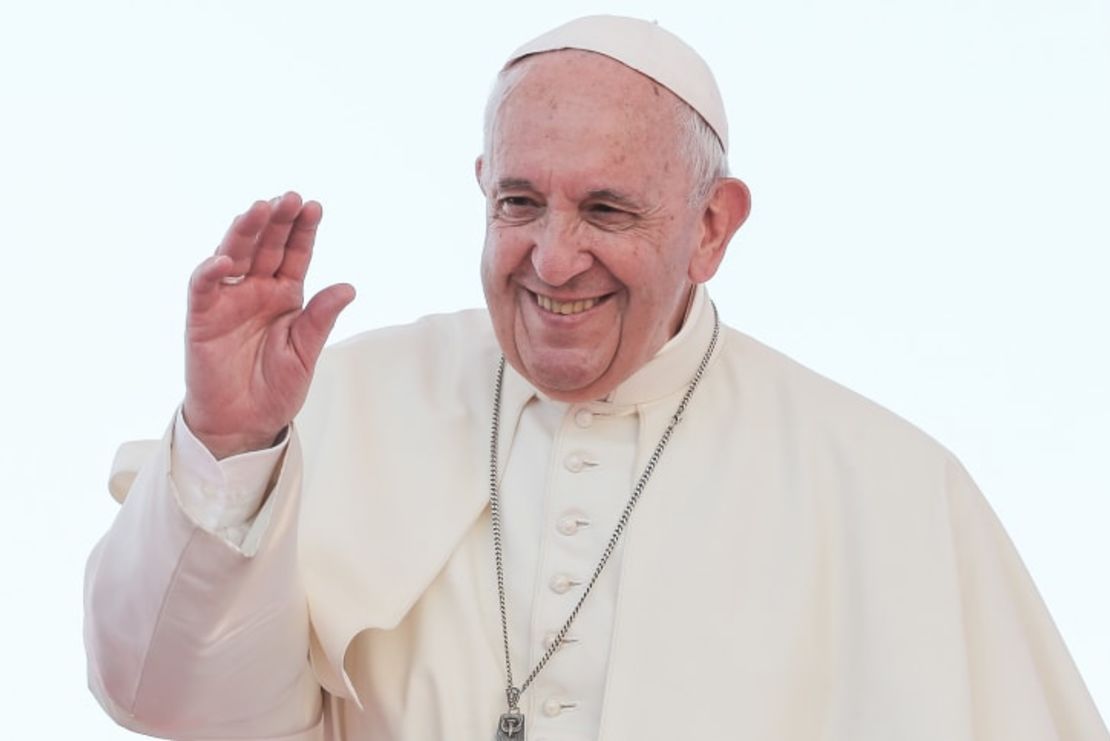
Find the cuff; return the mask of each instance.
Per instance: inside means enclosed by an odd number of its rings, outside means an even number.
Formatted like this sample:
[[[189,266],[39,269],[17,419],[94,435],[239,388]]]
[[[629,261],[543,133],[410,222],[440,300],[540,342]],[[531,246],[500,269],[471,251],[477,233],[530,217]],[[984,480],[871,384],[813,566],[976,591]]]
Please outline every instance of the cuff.
[[[226,540],[237,547],[242,546],[245,537],[260,509],[287,444],[288,435],[283,433],[279,443],[268,449],[240,454],[218,461],[190,430],[179,408],[175,419],[171,451],[171,473],[183,511],[201,528]]]

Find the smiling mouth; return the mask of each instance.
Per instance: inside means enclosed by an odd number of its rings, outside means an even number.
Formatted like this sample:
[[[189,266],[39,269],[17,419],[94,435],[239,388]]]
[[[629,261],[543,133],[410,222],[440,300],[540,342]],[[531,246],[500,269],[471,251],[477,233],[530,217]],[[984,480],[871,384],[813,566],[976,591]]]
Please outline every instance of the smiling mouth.
[[[562,315],[572,315],[582,313],[592,308],[599,303],[604,300],[607,296],[596,297],[571,301],[559,301],[547,296],[541,294],[535,293],[536,302],[539,307],[549,312]]]

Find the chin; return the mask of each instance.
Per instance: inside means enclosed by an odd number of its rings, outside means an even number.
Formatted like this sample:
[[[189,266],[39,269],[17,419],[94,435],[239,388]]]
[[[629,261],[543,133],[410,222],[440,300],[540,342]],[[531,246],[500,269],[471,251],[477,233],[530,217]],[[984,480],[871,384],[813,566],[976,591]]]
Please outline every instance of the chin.
[[[596,359],[585,360],[579,356],[575,357],[553,357],[536,358],[521,358],[525,377],[538,389],[550,397],[563,401],[580,401],[604,397],[608,390],[597,391],[598,385],[608,368],[608,364],[599,364]],[[552,353],[557,356],[564,356],[568,353]]]

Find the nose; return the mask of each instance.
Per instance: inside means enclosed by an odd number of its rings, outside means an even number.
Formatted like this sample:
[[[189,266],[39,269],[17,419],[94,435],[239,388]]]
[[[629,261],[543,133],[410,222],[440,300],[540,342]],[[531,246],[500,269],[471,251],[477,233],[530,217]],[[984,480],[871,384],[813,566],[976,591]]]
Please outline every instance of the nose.
[[[560,219],[551,214],[545,221],[544,227],[537,233],[531,252],[531,260],[535,273],[540,280],[551,286],[563,286],[577,276],[588,271],[594,262],[594,258],[580,234],[576,236],[573,223],[569,220]]]

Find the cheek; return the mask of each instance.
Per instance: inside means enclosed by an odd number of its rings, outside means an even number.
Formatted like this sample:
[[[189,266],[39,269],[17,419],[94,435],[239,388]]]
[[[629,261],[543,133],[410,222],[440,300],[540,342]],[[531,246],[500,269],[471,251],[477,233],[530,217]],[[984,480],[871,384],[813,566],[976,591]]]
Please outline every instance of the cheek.
[[[519,235],[514,234],[491,227],[487,232],[482,255],[481,267],[483,280],[487,285],[487,290],[504,288],[503,283],[516,271],[527,257],[529,243]]]
[[[499,233],[491,229],[487,233],[482,252],[480,269],[482,286],[487,307],[502,346],[507,347],[512,344],[511,336],[516,319],[518,298],[516,286],[512,279],[519,271],[521,260],[527,258],[527,249],[521,247],[523,240],[512,238],[503,232]]]
[[[689,266],[693,253],[690,233],[677,230],[637,244],[633,250],[626,249],[619,259],[611,263],[612,271],[627,288],[627,331],[643,335],[652,335],[669,332],[673,315],[686,299],[689,285]]]
[[[488,291],[491,286],[491,280],[494,273],[494,268],[496,251],[493,243],[489,235],[487,234],[482,250],[480,264],[480,271],[483,287]]]
[[[652,305],[671,293],[675,284],[682,281],[685,276],[685,263],[683,258],[674,247],[673,243],[654,241],[638,243],[632,250],[627,245],[615,260],[610,261],[610,270],[621,282],[629,288],[629,299],[637,302]]]

